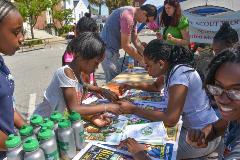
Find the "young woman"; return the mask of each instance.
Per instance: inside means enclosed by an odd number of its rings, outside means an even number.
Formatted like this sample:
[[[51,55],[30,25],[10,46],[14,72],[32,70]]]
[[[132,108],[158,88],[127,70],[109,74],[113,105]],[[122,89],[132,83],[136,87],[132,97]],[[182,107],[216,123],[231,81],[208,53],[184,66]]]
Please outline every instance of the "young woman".
[[[188,46],[190,42],[190,38],[188,29],[189,25],[189,23],[187,17],[183,16],[181,12],[180,4],[179,4],[178,0],[165,0],[164,2],[164,6],[160,19],[160,27],[164,27],[163,30],[163,35],[157,34],[158,38],[163,39],[168,43],[171,44],[175,44],[179,45]]]
[[[209,92],[209,93],[213,95],[222,116],[222,120],[218,120],[216,123],[210,124],[201,130],[190,130],[188,134],[188,142],[196,147],[206,147],[211,140],[219,136],[225,135],[224,139],[225,143],[225,149],[223,155],[223,157],[218,159],[231,160],[236,159],[240,159],[240,47],[234,48],[226,49],[221,52],[211,61],[207,78],[206,77],[205,87]],[[228,121],[228,126],[226,132],[225,130],[226,126],[224,121]]]
[[[0,138],[0,159],[6,158],[5,151],[6,149],[4,144],[6,139],[8,135],[14,133],[14,124],[17,128],[21,128],[25,123],[24,121],[18,112],[14,111],[13,100],[14,85],[14,81],[12,76],[8,68],[4,62],[3,58],[4,57],[0,56]],[[6,0],[1,0],[0,3],[0,52],[5,55],[10,56],[14,55],[16,51],[20,48],[20,46],[24,39],[22,32],[23,30],[23,20],[21,16],[14,5],[10,2]]]
[[[88,90],[93,92],[96,93],[97,96],[101,97],[105,97],[110,100],[113,101],[114,101],[118,100],[118,96],[109,90],[99,87],[97,85],[95,78],[94,73],[88,74],[86,74],[82,72],[81,75],[82,79],[85,84],[90,84],[92,85],[88,85]],[[98,27],[96,21],[91,18],[87,17],[83,17],[77,22],[75,33],[76,31],[76,37],[80,35],[81,33],[89,31],[89,32],[93,32],[97,33],[98,31]],[[62,57],[62,62],[63,66],[66,65],[70,64],[73,61],[75,54],[70,51],[69,47],[68,46],[63,56]]]
[[[187,129],[190,128],[200,129],[207,125],[205,124],[210,124],[218,120],[218,119],[214,111],[209,104],[209,100],[205,92],[202,88],[202,81],[198,73],[193,66],[193,54],[187,49],[181,46],[175,46],[167,44],[165,42],[158,40],[152,40],[147,46],[144,51],[144,59],[149,75],[154,77],[158,77],[164,74],[165,78],[164,93],[165,99],[168,103],[166,112],[155,111],[151,111],[143,110],[136,106],[128,102],[119,102],[124,113],[136,114],[152,121],[162,121],[167,126],[171,127],[176,125],[182,114],[183,125],[180,136],[179,141],[179,146],[178,150],[177,159],[184,159],[201,157],[209,154],[213,152],[217,147],[221,139],[219,138],[215,140],[211,141],[208,147],[203,149],[197,149],[193,147],[186,142],[186,137]]]
[[[238,35],[237,31],[232,28],[228,22],[224,22],[218,31],[215,35],[213,39],[213,44],[212,44],[214,55],[216,55],[222,51],[222,50],[226,48],[233,47],[233,45],[239,41]]]
[[[86,105],[81,104],[84,92],[83,93],[83,89],[88,87],[84,86],[81,77],[81,73],[89,74],[94,72],[95,70],[102,61],[104,57],[105,46],[103,42],[97,33],[89,32],[83,32],[69,43],[69,47],[70,51],[74,53],[75,57],[73,61],[68,65],[66,65],[58,69],[55,73],[52,80],[44,94],[44,100],[36,109],[34,113],[47,117],[54,111],[64,112],[66,109],[73,110],[80,113],[82,116],[93,115],[105,112],[111,112],[115,114],[120,114],[120,110],[119,105],[115,104]],[[101,122],[102,115],[92,116],[91,121],[97,125],[102,126],[106,125],[109,121],[103,119]]]

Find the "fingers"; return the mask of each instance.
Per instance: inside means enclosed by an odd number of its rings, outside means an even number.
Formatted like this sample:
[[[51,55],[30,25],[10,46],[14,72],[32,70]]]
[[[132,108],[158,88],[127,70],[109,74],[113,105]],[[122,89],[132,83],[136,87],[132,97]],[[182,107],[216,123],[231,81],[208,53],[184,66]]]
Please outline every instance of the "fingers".
[[[186,140],[187,142],[188,143],[194,147],[201,148],[206,147],[207,145],[205,139],[205,134],[200,130],[189,130],[187,134]]]

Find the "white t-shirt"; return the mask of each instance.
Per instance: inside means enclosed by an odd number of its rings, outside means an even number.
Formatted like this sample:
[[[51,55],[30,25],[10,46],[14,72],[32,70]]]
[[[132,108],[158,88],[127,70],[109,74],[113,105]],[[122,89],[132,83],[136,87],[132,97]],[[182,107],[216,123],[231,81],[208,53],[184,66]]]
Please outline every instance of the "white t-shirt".
[[[56,70],[58,71],[56,71],[54,74],[53,78],[50,84],[46,90],[44,94],[44,101],[38,105],[35,111],[34,110],[34,114],[38,114],[44,117],[49,117],[51,113],[52,113],[55,111],[64,112],[66,108],[66,104],[64,99],[62,90],[61,88],[69,87],[73,87],[76,89],[78,102],[80,103],[81,101],[82,96],[83,92],[83,85],[76,80],[74,80],[68,77],[67,76],[64,71],[65,68],[69,68],[68,64]]]
[[[200,129],[211,123],[212,123],[218,120],[214,110],[212,108],[209,103],[209,99],[206,94],[205,90],[202,87],[202,81],[197,71],[196,70],[192,71],[193,69],[189,67],[185,66],[178,65],[173,68],[171,72],[175,71],[172,75],[168,81],[168,87],[166,86],[165,85],[164,92],[165,98],[168,102],[168,92],[169,86],[170,87],[177,84],[186,86],[188,89],[187,95],[186,97],[182,115],[183,125],[184,127],[189,128]],[[176,70],[174,70],[178,67],[180,67]]]

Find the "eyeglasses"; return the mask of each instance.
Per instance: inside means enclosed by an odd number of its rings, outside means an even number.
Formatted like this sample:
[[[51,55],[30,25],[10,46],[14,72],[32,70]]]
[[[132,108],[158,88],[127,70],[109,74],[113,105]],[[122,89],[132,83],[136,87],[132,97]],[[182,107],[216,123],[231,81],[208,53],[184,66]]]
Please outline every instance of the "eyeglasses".
[[[220,96],[224,93],[223,92],[227,95],[229,99],[234,100],[240,100],[240,90],[232,90],[234,89],[230,90],[227,90],[217,86],[213,85],[207,85],[207,87],[206,85],[207,89],[211,95],[216,96]]]

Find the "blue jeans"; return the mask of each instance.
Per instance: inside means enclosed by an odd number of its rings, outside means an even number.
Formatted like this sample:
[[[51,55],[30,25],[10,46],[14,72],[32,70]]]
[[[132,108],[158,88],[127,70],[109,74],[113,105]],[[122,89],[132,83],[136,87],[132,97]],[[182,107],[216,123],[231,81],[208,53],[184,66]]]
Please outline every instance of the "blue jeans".
[[[119,74],[121,73],[122,62],[121,64],[120,59],[120,54],[118,52],[114,52],[109,49],[106,49],[105,53],[105,57],[102,63],[102,67],[104,71],[106,83],[110,81],[114,78]]]

